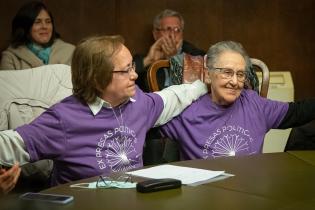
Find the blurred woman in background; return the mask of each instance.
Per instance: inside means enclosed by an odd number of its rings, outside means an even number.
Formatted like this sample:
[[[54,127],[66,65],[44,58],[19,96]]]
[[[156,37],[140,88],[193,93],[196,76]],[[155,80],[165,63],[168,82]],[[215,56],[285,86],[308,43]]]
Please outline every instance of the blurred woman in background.
[[[48,64],[66,64],[70,65],[72,54],[74,50],[74,46],[61,40],[59,35],[56,30],[53,17],[49,10],[47,9],[46,5],[41,2],[36,1],[32,1],[21,7],[12,21],[12,25],[10,45],[6,50],[2,52],[2,56],[0,69],[5,70],[18,70],[37,67]]]

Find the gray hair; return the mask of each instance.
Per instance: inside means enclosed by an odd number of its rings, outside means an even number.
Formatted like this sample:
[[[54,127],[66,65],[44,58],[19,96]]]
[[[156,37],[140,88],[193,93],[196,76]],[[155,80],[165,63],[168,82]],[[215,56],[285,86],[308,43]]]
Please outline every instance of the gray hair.
[[[181,24],[181,28],[183,31],[184,27],[184,19],[182,15],[178,12],[173,10],[167,9],[165,9],[156,16],[153,21],[153,25],[154,29],[159,29],[160,27],[160,23],[161,19],[165,18],[166,17],[175,17],[179,18]]]
[[[213,69],[214,65],[217,61],[218,57],[224,52],[229,51],[239,53],[244,59],[246,63],[245,71],[248,72],[250,71],[251,63],[250,59],[247,53],[241,44],[237,42],[231,41],[222,41],[215,44],[210,47],[207,53],[207,58],[206,63],[209,70]]]

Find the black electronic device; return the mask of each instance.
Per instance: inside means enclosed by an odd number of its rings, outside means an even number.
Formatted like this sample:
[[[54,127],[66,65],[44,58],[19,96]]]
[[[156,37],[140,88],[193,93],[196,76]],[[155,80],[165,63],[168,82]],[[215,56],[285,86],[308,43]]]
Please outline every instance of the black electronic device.
[[[136,188],[138,192],[146,193],[150,192],[154,192],[162,190],[172,189],[181,187],[181,181],[176,179],[166,178],[164,179],[152,179],[140,182],[137,183]]]

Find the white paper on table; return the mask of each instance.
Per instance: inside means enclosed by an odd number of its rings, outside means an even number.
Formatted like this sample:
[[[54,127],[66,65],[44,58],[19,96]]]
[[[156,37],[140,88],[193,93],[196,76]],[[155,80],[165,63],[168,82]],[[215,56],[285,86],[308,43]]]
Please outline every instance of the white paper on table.
[[[187,167],[186,167],[171,165],[166,164],[166,165],[155,166],[150,168],[142,169],[126,173],[131,175],[138,176],[155,179],[170,178],[181,180],[182,184],[191,185],[196,185],[196,183],[204,183],[208,180],[210,181],[214,178],[221,175],[225,175],[224,171],[214,171],[202,169]]]

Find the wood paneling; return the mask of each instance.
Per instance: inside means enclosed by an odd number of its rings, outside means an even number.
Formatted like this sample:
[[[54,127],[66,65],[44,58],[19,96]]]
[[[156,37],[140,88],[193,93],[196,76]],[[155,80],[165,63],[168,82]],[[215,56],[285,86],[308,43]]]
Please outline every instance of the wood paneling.
[[[206,51],[210,45],[220,40],[233,40],[241,42],[247,50],[251,57],[262,58],[272,71],[291,71],[295,88],[295,98],[300,99],[310,97],[315,97],[315,73],[314,69],[315,63],[315,44],[314,40],[315,34],[315,1],[311,0],[290,1],[284,0],[240,0],[236,1],[230,0],[199,0],[193,1],[185,0],[65,0],[45,0],[55,17],[57,29],[65,40],[75,44],[83,37],[95,34],[122,34],[126,40],[126,44],[133,53],[146,53],[153,41],[151,33],[152,27],[152,20],[157,13],[165,8],[170,8],[181,12],[185,19],[185,38]],[[1,34],[0,39],[0,50],[7,48],[11,21],[16,11],[27,0],[13,0],[7,1],[1,0],[0,5],[1,16],[0,21]]]

